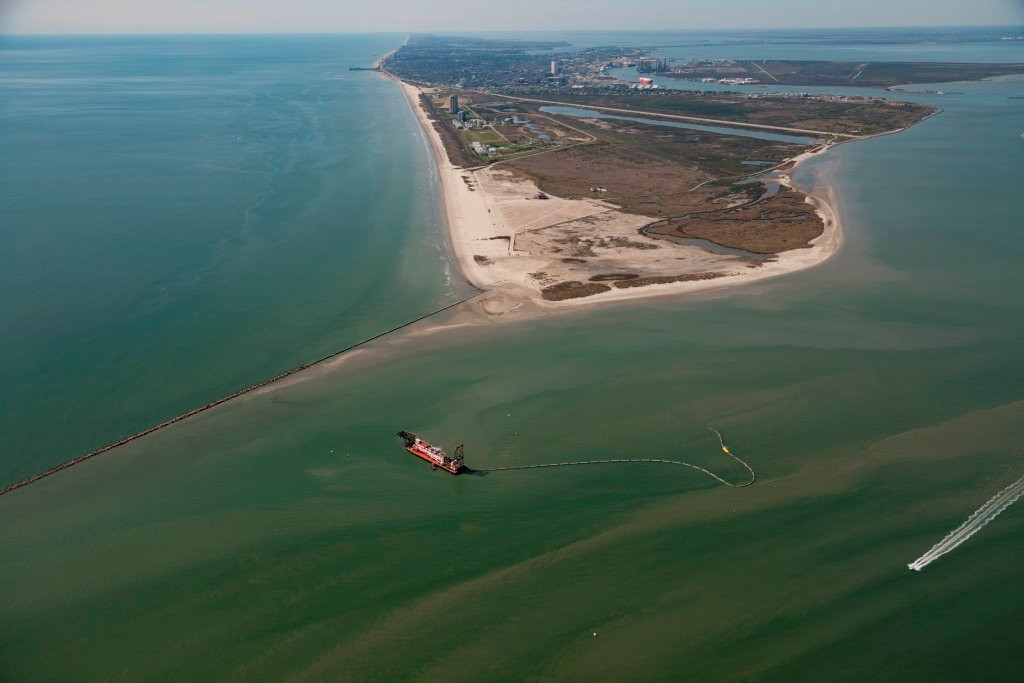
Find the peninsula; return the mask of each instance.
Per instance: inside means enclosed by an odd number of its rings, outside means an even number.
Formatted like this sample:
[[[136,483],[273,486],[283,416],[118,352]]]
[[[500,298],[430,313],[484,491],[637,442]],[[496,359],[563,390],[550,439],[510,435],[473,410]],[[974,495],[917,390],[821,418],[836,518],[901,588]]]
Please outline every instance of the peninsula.
[[[614,59],[643,59],[637,53],[601,47],[540,59],[548,44],[417,36],[381,60],[380,72],[399,81],[429,140],[437,164],[452,251],[465,278],[483,291],[482,310],[498,316],[526,305],[545,309],[722,287],[785,274],[819,264],[836,252],[843,236],[830,188],[822,187],[806,192],[793,186],[793,172],[801,162],[840,143],[900,130],[935,112],[930,107],[878,98],[683,92],[651,88],[648,78],[632,84],[601,76]]]
[[[677,66],[667,64],[659,65],[659,74],[667,77],[692,80],[738,80],[769,85],[888,87],[909,83],[939,83],[976,80],[998,76],[1024,74],[1024,64],[1016,63],[895,62],[854,62],[798,60],[694,60]]]

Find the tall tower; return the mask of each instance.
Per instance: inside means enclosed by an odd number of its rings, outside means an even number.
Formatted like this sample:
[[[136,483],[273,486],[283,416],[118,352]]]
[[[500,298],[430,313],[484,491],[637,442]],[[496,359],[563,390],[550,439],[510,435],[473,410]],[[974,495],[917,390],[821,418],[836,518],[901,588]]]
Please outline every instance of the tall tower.
[[[456,114],[459,112],[458,95],[456,94],[452,94],[449,99],[449,112],[452,114]]]
[[[559,69],[557,60],[552,60],[550,66],[550,75],[554,76],[558,74]]]

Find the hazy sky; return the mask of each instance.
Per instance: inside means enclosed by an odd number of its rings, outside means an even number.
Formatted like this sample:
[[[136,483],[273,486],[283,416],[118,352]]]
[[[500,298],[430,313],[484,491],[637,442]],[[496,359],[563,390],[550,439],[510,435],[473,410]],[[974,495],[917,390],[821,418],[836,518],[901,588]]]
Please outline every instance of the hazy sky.
[[[0,32],[23,33],[323,32],[485,30],[661,29],[974,25],[1024,25],[1024,0],[677,0],[473,0],[171,0],[0,0]]]

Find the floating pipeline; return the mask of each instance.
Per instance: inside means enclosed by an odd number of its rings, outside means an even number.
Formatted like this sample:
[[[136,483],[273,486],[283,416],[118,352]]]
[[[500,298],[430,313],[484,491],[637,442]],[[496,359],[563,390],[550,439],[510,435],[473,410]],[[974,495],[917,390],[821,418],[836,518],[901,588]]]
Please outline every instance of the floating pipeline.
[[[297,366],[254,384],[241,389],[131,435],[92,451],[54,466],[44,471],[0,489],[0,496],[32,484],[90,459],[211,409],[251,392],[260,389],[297,373],[325,362],[374,341],[467,302],[483,293],[479,291],[473,295],[385,331],[347,347],[331,353],[318,359]]]
[[[749,480],[738,484],[730,482],[710,471],[700,466],[685,462],[665,459],[642,458],[628,459],[613,459],[567,462],[522,465],[480,469],[466,469],[466,474],[478,474],[482,476],[494,472],[589,465],[620,463],[644,463],[676,465],[693,469],[699,471],[726,486],[734,488],[742,488],[754,484],[756,480],[756,474],[749,464],[731,452],[725,444],[721,433],[715,428],[708,426],[718,437],[721,449],[724,454],[740,463],[750,474]]]

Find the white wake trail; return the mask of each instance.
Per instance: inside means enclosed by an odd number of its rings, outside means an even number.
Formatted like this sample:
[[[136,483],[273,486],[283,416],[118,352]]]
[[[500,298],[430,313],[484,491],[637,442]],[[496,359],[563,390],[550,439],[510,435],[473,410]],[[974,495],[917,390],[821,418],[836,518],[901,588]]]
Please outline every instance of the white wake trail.
[[[1024,494],[1024,476],[998,493],[968,517],[966,521],[947,535],[919,558],[907,565],[912,571],[920,571],[929,564],[955,549],[984,527]]]

